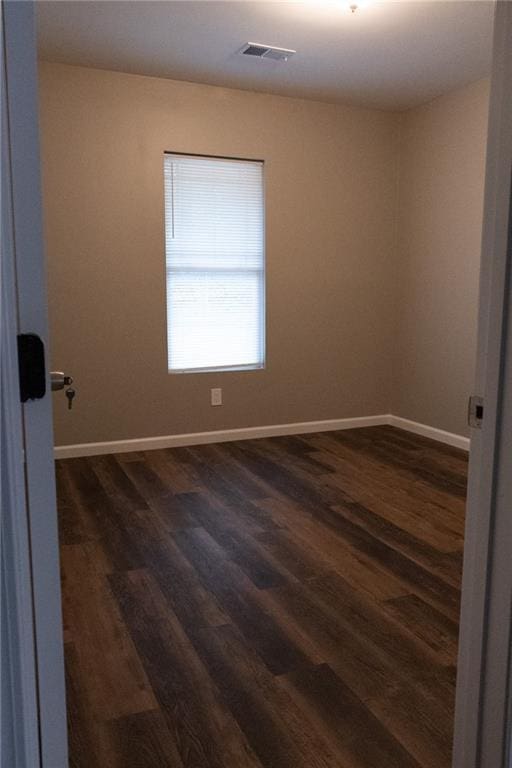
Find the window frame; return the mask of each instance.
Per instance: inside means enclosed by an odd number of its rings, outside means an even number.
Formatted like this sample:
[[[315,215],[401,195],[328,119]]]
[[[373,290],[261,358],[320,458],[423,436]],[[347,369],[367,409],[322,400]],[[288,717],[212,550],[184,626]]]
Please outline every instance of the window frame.
[[[176,375],[208,373],[241,372],[252,372],[265,370],[267,351],[266,346],[267,328],[266,305],[266,170],[266,164],[264,159],[185,152],[169,150],[164,150],[164,162],[163,166],[164,178],[164,196],[165,194],[165,160],[167,156],[185,157],[245,163],[256,163],[260,165],[262,170],[261,181],[262,209],[262,237],[263,249],[262,268],[251,270],[261,276],[261,289],[259,299],[259,308],[261,343],[261,362],[257,364],[222,366],[214,366],[178,369],[169,367],[170,355],[169,322],[169,290],[167,244],[166,245],[167,231],[166,211],[164,197],[164,248],[166,303],[165,311],[166,317],[166,337],[167,369],[168,375]]]

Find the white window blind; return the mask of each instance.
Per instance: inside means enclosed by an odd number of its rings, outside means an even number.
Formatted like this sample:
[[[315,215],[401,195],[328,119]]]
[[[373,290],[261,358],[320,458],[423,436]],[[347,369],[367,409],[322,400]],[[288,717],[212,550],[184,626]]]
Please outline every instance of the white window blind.
[[[167,154],[164,158],[167,291],[168,369],[172,372],[261,368],[264,364],[264,227],[263,166],[262,162]]]

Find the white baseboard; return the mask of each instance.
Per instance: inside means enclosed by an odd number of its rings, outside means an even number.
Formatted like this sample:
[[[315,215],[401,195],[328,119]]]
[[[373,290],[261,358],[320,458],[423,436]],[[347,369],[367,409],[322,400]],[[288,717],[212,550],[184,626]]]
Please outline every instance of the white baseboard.
[[[313,432],[332,431],[388,424],[388,414],[372,416],[293,423],[221,430],[115,441],[59,446],[55,448],[55,458],[66,458],[113,453],[118,453],[213,443],[217,443],[277,436],[304,434]]]
[[[470,438],[436,428],[393,415],[389,415],[387,424],[437,441],[438,441],[469,452],[470,444]]]
[[[371,416],[303,422],[183,434],[133,439],[58,446],[54,449],[54,458],[61,459],[115,453],[120,453],[214,443],[226,442],[276,436],[293,435],[385,425],[390,425],[467,450],[469,449],[469,439],[461,436],[450,433],[388,414]]]

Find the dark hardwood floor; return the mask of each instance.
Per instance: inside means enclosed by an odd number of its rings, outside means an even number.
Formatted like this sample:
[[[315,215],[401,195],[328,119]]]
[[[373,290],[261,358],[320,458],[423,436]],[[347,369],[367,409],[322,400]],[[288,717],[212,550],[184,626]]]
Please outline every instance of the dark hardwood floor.
[[[57,461],[71,767],[90,768],[446,768],[450,765],[467,460],[462,452],[390,427],[365,429]]]

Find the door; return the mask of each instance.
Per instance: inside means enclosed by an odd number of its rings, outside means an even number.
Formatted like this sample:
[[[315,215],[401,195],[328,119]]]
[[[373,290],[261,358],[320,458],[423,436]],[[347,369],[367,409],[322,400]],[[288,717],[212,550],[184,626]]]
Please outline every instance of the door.
[[[5,768],[65,768],[67,764],[66,720],[58,542],[54,475],[51,389],[47,370],[45,395],[21,405],[17,369],[16,334],[35,334],[43,341],[48,361],[48,338],[45,271],[43,252],[39,159],[36,42],[33,2],[2,2],[2,361],[2,499],[3,505],[2,530],[2,558],[6,571],[2,584],[2,602],[8,621],[2,623],[9,652],[8,664],[11,678],[5,689],[11,706],[2,719],[2,730],[9,735],[11,758],[5,756]]]

